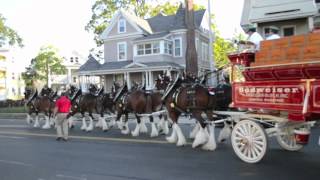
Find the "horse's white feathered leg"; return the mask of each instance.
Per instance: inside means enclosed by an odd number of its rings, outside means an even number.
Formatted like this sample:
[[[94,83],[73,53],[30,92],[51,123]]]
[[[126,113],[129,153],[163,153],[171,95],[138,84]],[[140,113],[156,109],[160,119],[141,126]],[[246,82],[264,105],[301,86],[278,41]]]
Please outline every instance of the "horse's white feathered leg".
[[[200,129],[200,125],[197,121],[195,125],[195,126],[191,132],[190,131],[189,137],[192,139],[194,139],[196,135]]]
[[[85,117],[83,117],[82,120],[82,125],[80,129],[82,130],[86,130],[87,128]]]
[[[88,127],[87,127],[86,131],[89,132],[93,130],[93,120],[91,116],[89,116],[89,118],[90,122]]]
[[[162,117],[157,124],[158,132],[161,132],[162,133],[164,129],[164,120]]]
[[[50,125],[49,118],[48,116],[45,116],[45,123],[42,127],[42,129],[50,129]]]
[[[107,131],[109,128],[107,123],[104,117],[99,117],[101,118],[100,123],[101,121],[102,129],[103,131]]]
[[[176,129],[174,128],[172,128],[172,133],[170,137],[166,137],[166,140],[170,143],[176,143],[178,139]]]
[[[99,128],[102,127],[101,117],[99,115],[98,121],[95,125],[95,127]]]
[[[134,131],[131,132],[132,136],[137,137],[135,136],[139,136],[139,134],[141,127],[141,122],[140,124],[138,123],[137,123]]]
[[[26,117],[27,124],[31,124],[31,117],[28,113],[27,115],[27,119]]]
[[[214,122],[213,124],[210,124],[208,130],[209,128],[209,138],[207,143],[202,146],[202,149],[210,151],[214,151],[215,150],[217,146],[215,138],[214,130],[215,126]]]
[[[153,123],[152,121],[151,126],[152,127],[150,137],[157,137],[159,135],[158,132],[157,128],[154,121]]]
[[[169,132],[169,122],[167,120],[164,122],[163,133],[163,134],[167,135]]]
[[[74,126],[74,117],[72,116],[71,115],[68,119],[68,127],[71,128]]]
[[[176,122],[173,126],[173,129],[175,129],[175,131],[177,134],[177,139],[178,137],[177,144],[175,145],[179,146],[183,146],[186,145],[186,140],[184,135],[183,134],[181,129],[177,123]]]
[[[231,130],[230,125],[225,122],[224,121],[224,126],[222,130],[221,130],[218,138],[218,142],[222,142],[229,138],[231,134]]]
[[[122,116],[119,120],[118,122],[117,120],[117,125],[120,130],[122,130],[124,125],[123,121],[122,120]]]
[[[121,129],[121,133],[126,135],[130,133],[130,128],[129,130],[128,122],[127,122],[123,125],[121,125],[122,131]],[[124,126],[124,127],[123,128],[123,126]]]
[[[39,117],[40,116],[36,115],[35,122],[33,127],[37,128],[40,127],[39,121]]]
[[[50,123],[50,127],[54,125],[56,121],[54,120],[56,120],[56,116],[51,117],[49,119]]]
[[[196,135],[194,141],[192,145],[192,149],[193,148],[199,147],[198,146],[203,144],[207,142],[209,137],[208,138],[208,133],[204,128],[200,127],[200,129]]]
[[[141,118],[140,127],[140,132],[143,133],[147,133],[148,131],[147,126],[146,128],[145,122],[143,118]]]

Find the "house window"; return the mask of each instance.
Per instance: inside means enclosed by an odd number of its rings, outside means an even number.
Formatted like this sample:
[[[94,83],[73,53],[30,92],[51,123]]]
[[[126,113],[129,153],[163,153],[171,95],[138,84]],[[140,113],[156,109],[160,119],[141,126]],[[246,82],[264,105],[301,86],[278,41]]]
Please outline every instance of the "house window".
[[[12,78],[14,81],[15,77],[15,74],[13,72],[12,74]]]
[[[159,54],[160,50],[160,46],[159,42],[155,42],[153,43],[141,44],[137,45],[137,55],[146,55],[155,54]]]
[[[153,54],[157,54],[160,53],[160,46],[159,42],[154,43],[152,44],[153,48]]]
[[[286,27],[282,27],[282,32],[283,36],[291,36],[295,35],[295,27],[293,26],[284,26]]]
[[[145,54],[151,54],[152,53],[151,44],[145,44]]]
[[[168,41],[165,41],[164,44],[165,49],[164,50],[166,51],[163,51],[167,54],[173,55],[172,54],[172,42]]]
[[[143,44],[136,46],[138,47],[137,50],[137,55],[143,55],[144,53],[144,45]]]
[[[201,52],[202,58],[202,60],[207,61],[209,60],[208,51],[208,44],[203,42],[201,48],[202,52],[201,50],[202,54]]]
[[[320,3],[320,0],[315,0],[315,3]]]
[[[125,60],[127,59],[126,54],[127,47],[126,46],[126,42],[119,42],[118,45],[118,60]]]
[[[125,19],[120,19],[118,22],[118,33],[122,33],[126,32],[126,23]]]
[[[175,39],[174,40],[174,56],[181,57],[182,55],[181,49],[182,50],[181,46],[182,42],[181,44],[182,39],[181,38],[177,38]]]

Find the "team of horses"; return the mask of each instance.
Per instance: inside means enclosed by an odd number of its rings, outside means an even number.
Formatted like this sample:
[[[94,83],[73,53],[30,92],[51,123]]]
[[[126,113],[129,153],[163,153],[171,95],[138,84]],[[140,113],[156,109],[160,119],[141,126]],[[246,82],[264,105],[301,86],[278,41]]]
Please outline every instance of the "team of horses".
[[[137,84],[129,90],[126,84],[122,86],[114,82],[109,93],[105,93],[103,87],[99,88],[93,84],[89,84],[88,93],[83,93],[81,89],[71,85],[67,93],[72,103],[72,107],[68,117],[70,127],[73,127],[73,120],[76,114],[81,114],[82,118],[81,130],[92,131],[94,127],[93,121],[95,118],[92,114],[98,114],[98,120],[95,126],[101,128],[104,132],[116,125],[120,129],[122,134],[131,134],[133,136],[139,136],[139,133],[147,133],[147,128],[143,119],[149,118],[151,129],[150,137],[157,137],[160,133],[169,134],[169,127],[172,127],[172,134],[165,139],[171,143],[176,143],[177,147],[186,145],[186,139],[178,123],[178,120],[181,114],[188,115],[197,121],[196,125],[189,136],[194,139],[192,147],[197,147],[201,145],[204,150],[214,150],[216,146],[214,134],[214,110],[223,110],[228,108],[228,105],[231,101],[231,87],[228,83],[220,84],[212,90],[205,86],[204,82],[206,78],[199,79],[190,77],[177,75],[174,79],[160,74],[155,83],[155,88],[151,90],[146,89],[145,87]],[[54,123],[53,111],[55,99],[58,98],[57,93],[53,92],[50,88],[43,88],[38,96],[37,91],[26,90],[25,94],[26,100],[26,105],[29,111],[26,122],[31,123],[30,118],[32,113],[36,113],[36,119],[33,127],[39,127],[39,120],[38,116],[39,112],[44,112],[46,121],[42,128],[47,129],[51,127]],[[136,127],[131,132],[128,123],[128,118],[131,113],[136,119]],[[153,120],[156,115],[159,119],[158,124]],[[88,115],[89,123],[86,122],[86,112]]]

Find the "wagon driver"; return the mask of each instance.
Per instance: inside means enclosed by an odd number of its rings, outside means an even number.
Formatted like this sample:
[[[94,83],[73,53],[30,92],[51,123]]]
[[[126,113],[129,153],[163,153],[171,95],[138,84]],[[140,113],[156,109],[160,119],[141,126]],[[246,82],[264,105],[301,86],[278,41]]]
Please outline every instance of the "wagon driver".
[[[246,28],[245,31],[248,36],[248,37],[247,41],[241,41],[238,43],[243,44],[253,46],[255,51],[258,51],[260,48],[260,42],[264,40],[263,39],[261,35],[257,32],[256,31],[256,27],[252,26],[254,25],[248,25],[250,26]]]

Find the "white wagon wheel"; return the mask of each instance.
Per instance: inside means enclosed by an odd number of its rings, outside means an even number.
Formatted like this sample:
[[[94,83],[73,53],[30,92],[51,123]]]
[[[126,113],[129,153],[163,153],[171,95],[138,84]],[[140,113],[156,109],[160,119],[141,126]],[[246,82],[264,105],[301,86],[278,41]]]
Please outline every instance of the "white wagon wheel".
[[[267,148],[268,143],[267,140],[267,136],[265,132],[265,131],[260,124],[251,120],[242,120],[235,125],[232,131],[231,140],[234,151],[239,158],[245,162],[250,163],[256,163],[258,162],[265,156]]]
[[[298,151],[302,149],[303,147],[303,145],[297,144],[296,141],[294,134],[294,128],[290,127],[283,127],[285,128],[281,128],[278,130],[276,138],[279,145],[284,149],[290,151]]]

